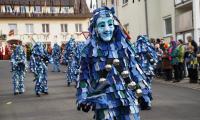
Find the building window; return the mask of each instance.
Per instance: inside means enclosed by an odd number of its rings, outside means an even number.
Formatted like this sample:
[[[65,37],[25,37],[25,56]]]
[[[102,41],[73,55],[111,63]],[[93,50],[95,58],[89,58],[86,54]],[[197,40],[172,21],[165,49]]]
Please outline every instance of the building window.
[[[181,0],[175,0],[175,5],[181,4],[183,1]]]
[[[50,7],[50,13],[56,13],[56,8],[54,7]]]
[[[26,7],[24,6],[20,6],[20,13],[26,13]]]
[[[10,12],[8,13],[12,12],[12,9],[10,5],[5,5],[5,12]]]
[[[26,24],[26,33],[29,34],[33,34],[34,33],[33,28],[33,24]]]
[[[35,6],[34,8],[34,12],[37,13],[41,13],[42,9],[41,6]]]
[[[43,33],[49,33],[49,24],[42,24],[42,29]]]
[[[111,4],[114,5],[114,0],[111,0]]]
[[[61,32],[68,32],[68,25],[66,24],[61,24]]]
[[[123,5],[127,4],[128,2],[128,0],[123,0]]]
[[[63,13],[69,13],[69,7],[63,7]]]
[[[77,32],[82,32],[82,24],[75,24],[76,33]]]
[[[107,0],[102,0],[101,3],[102,6],[107,6]],[[92,5],[91,4],[91,6],[92,6]]]
[[[14,31],[14,34],[17,34],[17,24],[9,24],[9,27],[10,31]]]
[[[172,34],[172,21],[171,17],[168,17],[164,19],[165,31],[165,35],[167,36]]]

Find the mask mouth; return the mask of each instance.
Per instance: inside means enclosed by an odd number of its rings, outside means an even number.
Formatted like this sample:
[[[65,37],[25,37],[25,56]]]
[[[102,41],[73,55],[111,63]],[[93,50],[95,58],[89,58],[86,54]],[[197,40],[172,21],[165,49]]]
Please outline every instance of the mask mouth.
[[[102,34],[107,36],[108,35],[112,35],[112,33],[108,31],[106,32],[102,32],[104,33]]]

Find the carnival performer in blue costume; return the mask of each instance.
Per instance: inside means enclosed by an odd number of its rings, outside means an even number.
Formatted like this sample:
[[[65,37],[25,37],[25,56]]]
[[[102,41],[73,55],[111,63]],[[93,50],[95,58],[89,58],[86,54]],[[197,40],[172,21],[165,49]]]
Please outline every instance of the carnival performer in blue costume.
[[[77,79],[75,74],[76,70],[76,61],[74,60],[75,54],[75,50],[76,46],[75,39],[71,37],[69,41],[66,43],[65,47],[64,56],[63,60],[66,65],[67,65],[66,76],[67,85],[70,86],[71,83],[76,81],[76,79]]]
[[[20,45],[18,45],[13,52],[11,56],[12,72],[13,87],[14,89],[14,95],[21,94],[25,92],[25,88],[24,81],[25,75],[27,64],[26,55],[22,46]]]
[[[87,43],[82,52],[81,61],[80,75],[77,87],[77,109],[82,111],[87,112],[91,109],[93,109],[95,113],[94,118],[97,120],[140,120],[138,104],[137,97],[143,94],[141,89],[149,88],[145,80],[146,76],[137,62],[135,58],[135,55],[131,47],[131,43],[127,40],[127,36],[124,31],[119,21],[114,14],[114,9],[110,9],[106,7],[102,7],[95,10],[92,17],[90,21],[90,28],[89,26],[90,37]]]
[[[78,42],[76,43],[75,54],[74,58],[75,66],[76,71],[75,69],[76,73],[75,71],[74,73],[76,77],[76,84],[80,73],[80,66],[81,54],[83,49],[85,45],[84,42]]]
[[[155,49],[149,41],[149,39],[144,35],[139,35],[135,44],[136,53],[137,55],[136,57],[145,74],[147,77],[147,79],[145,79],[148,84],[148,88],[150,89],[143,89],[143,94],[139,99],[139,103],[142,110],[147,110],[151,109],[152,93],[151,85],[152,83],[153,76],[155,75],[154,72],[155,67],[157,62],[158,62],[158,57]]]
[[[55,71],[60,72],[60,64],[61,52],[61,48],[56,42],[53,47],[52,54],[53,64],[53,68],[52,72],[57,72]]]
[[[78,65],[77,63],[77,68],[81,67],[80,66],[81,54],[83,49],[85,45],[84,42],[77,42],[75,50],[75,61],[77,61]]]
[[[33,72],[35,77],[34,82],[36,82],[35,85],[35,93],[39,98],[41,93],[48,94],[47,77],[47,64],[49,59],[47,53],[44,48],[43,44],[41,43],[36,43],[33,48],[31,57],[30,62],[30,66],[31,72]]]

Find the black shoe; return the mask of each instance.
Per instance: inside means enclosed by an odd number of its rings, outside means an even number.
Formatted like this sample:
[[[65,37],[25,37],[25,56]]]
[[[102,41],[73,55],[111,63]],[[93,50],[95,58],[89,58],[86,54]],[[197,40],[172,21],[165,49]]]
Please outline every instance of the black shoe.
[[[23,94],[23,92],[19,92],[19,94]]]
[[[70,82],[68,82],[67,86],[69,87],[70,86]]]
[[[174,80],[173,83],[180,82],[178,80]]]
[[[188,82],[193,83],[198,83],[198,81],[196,80],[191,80]]]
[[[153,98],[151,94],[148,94],[150,100],[151,100],[152,102]]]
[[[14,95],[18,95],[19,93],[18,92],[14,92]]]
[[[151,107],[149,106],[145,109],[147,110],[151,110]]]
[[[46,92],[42,92],[46,95],[50,94],[47,92]]]
[[[35,94],[37,95],[35,96],[40,97],[40,94],[38,93]]]

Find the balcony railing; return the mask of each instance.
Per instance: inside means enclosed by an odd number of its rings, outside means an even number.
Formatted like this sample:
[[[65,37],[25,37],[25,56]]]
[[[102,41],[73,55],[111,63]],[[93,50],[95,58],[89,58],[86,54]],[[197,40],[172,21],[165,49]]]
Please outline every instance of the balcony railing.
[[[182,5],[189,2],[192,2],[192,0],[174,0],[174,2],[175,6]]]
[[[91,15],[90,13],[86,14],[80,14],[82,13],[77,14],[71,13],[8,13],[4,12],[6,13],[0,13],[0,18],[87,18],[91,16]]]
[[[193,14],[191,9],[190,11],[188,11],[176,16],[175,19],[175,29],[176,33],[178,33],[188,31],[193,29],[194,28],[192,19],[191,19]]]

